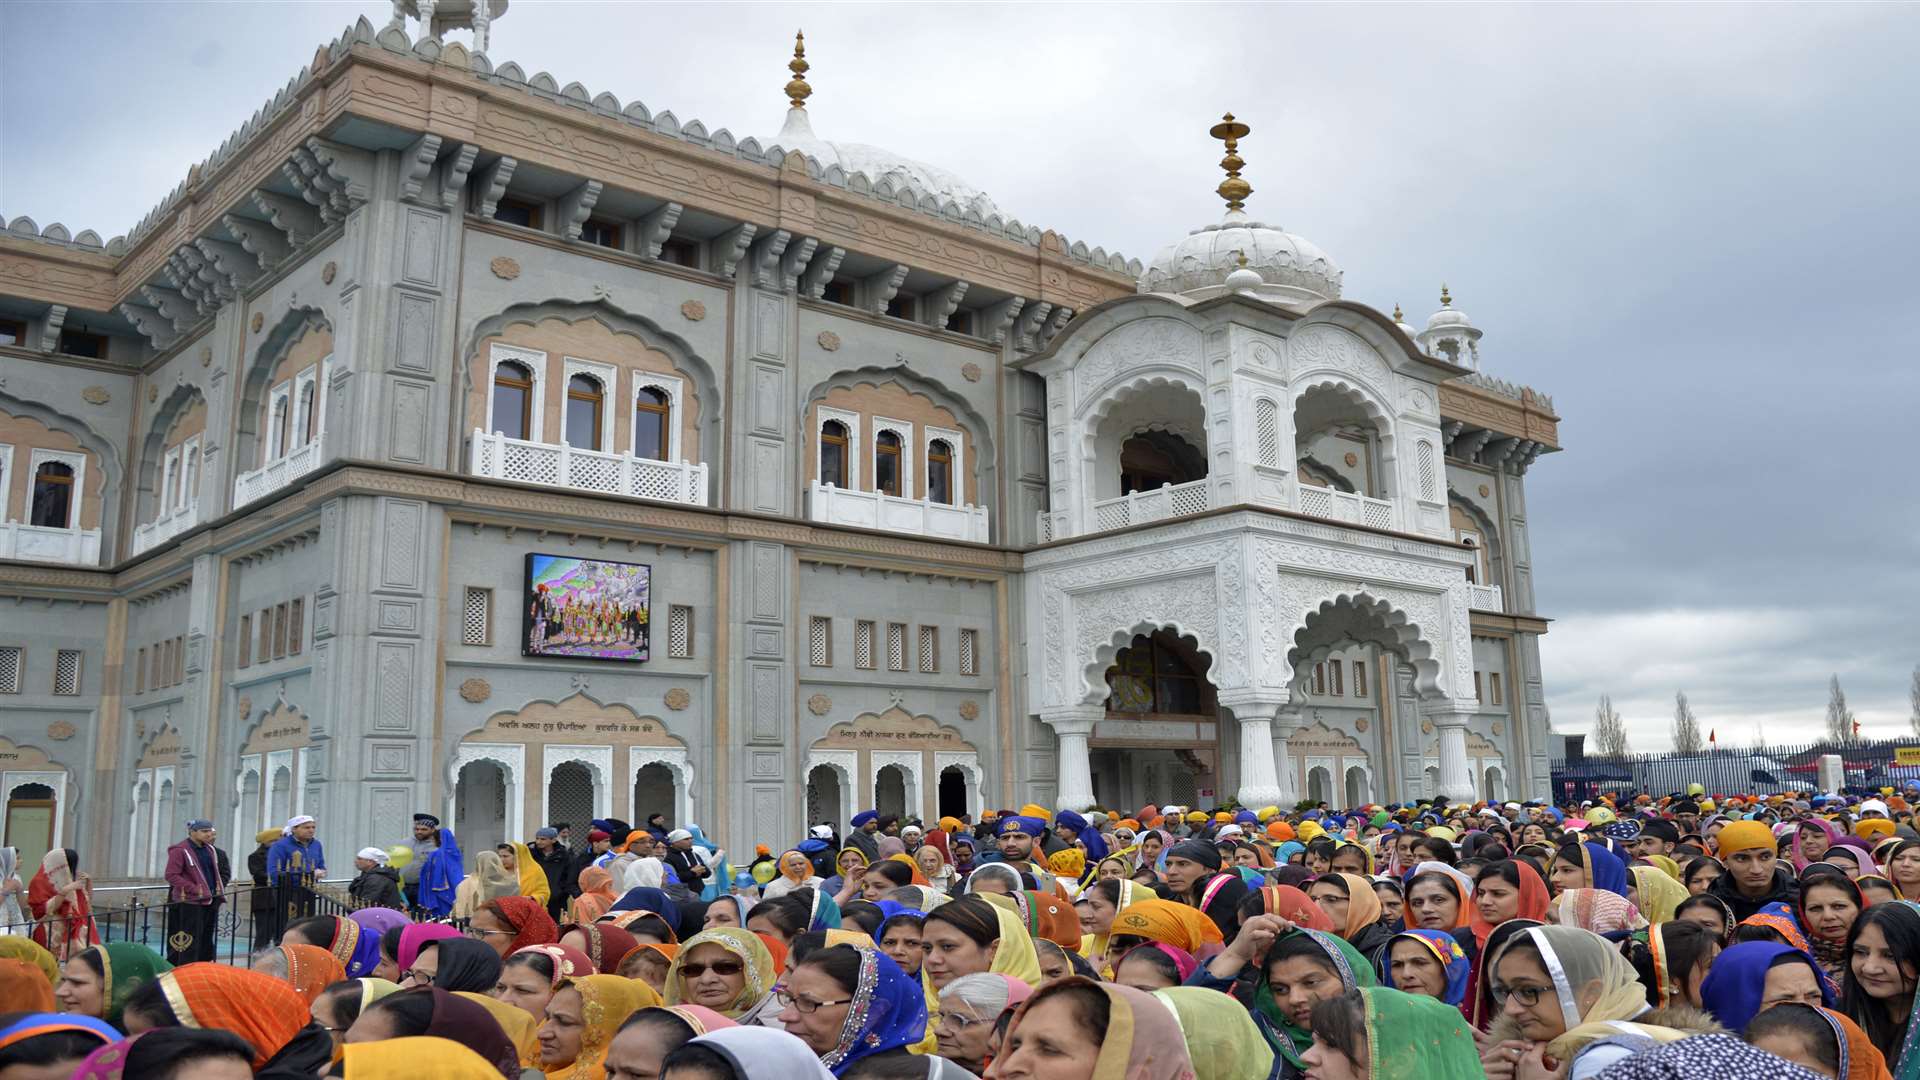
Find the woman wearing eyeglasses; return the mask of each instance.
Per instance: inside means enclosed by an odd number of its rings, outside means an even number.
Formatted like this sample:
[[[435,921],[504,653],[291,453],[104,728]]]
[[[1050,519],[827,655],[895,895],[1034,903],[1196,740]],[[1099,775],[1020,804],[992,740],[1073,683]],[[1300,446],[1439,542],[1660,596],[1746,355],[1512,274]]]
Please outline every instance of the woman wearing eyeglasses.
[[[772,955],[760,938],[744,929],[724,927],[703,931],[682,943],[668,972],[666,982],[666,1001],[668,1005],[691,1004],[708,1007],[739,1024],[781,1028],[774,988],[778,970]]]
[[[996,1023],[1003,1013],[1021,1004],[1034,991],[1024,980],[997,973],[980,973],[954,978],[939,991],[939,1014],[934,1030],[937,1039],[939,1055],[978,1075],[984,1075],[993,1055],[993,1034]]]
[[[1650,1008],[1634,967],[1613,944],[1591,931],[1565,926],[1540,926],[1520,930],[1491,956],[1491,991],[1500,1011],[1492,1023],[1482,1061],[1488,1080],[1531,1080],[1548,1077],[1587,1080],[1634,1053],[1690,1035],[1718,1030],[1711,1017],[1686,1005]]]
[[[877,948],[838,944],[809,953],[776,990],[776,999],[783,1008],[778,1017],[785,1030],[801,1039],[820,1057],[822,1065],[839,1077],[857,1062],[871,1058],[909,1057],[909,1048],[923,1041],[926,1033],[927,1008],[919,983]]]

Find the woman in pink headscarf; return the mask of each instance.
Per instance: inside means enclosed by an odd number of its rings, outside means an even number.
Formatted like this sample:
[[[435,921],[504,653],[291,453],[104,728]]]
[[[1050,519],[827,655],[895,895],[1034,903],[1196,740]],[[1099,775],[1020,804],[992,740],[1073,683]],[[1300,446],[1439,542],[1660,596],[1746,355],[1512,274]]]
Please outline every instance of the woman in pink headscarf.
[[[1808,818],[1799,822],[1791,844],[1791,859],[1797,871],[1804,871],[1809,864],[1823,860],[1828,849],[1847,835],[1836,824],[1821,818]]]

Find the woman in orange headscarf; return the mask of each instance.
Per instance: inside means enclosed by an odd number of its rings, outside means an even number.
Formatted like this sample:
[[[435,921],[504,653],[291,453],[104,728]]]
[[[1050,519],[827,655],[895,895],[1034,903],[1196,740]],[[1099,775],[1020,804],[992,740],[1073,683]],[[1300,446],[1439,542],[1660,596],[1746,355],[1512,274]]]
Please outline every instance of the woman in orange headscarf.
[[[284,944],[277,949],[284,963],[284,978],[309,1005],[329,986],[346,979],[343,966],[330,950],[308,944]]]
[[[316,1073],[332,1058],[332,1041],[325,1029],[312,1022],[307,1001],[288,983],[260,972],[208,962],[188,964],[165,973],[135,992],[122,1014],[129,1034],[136,1035],[151,1028],[176,1026],[229,1031],[245,1039],[254,1049],[253,1068],[257,1074],[272,1065],[288,1074]]]
[[[20,960],[0,958],[0,1013],[40,1013],[53,1012],[55,1004],[51,985],[45,973],[36,965]]]
[[[1110,929],[1109,954],[1129,949],[1143,940],[1164,942],[1197,957],[1209,954],[1223,944],[1223,937],[1217,925],[1197,909],[1171,901],[1156,898],[1134,902],[1116,915]]]
[[[613,877],[608,870],[597,866],[583,869],[578,876],[580,895],[571,900],[571,913],[570,922],[578,924],[592,924],[605,914],[618,899],[613,890]]]

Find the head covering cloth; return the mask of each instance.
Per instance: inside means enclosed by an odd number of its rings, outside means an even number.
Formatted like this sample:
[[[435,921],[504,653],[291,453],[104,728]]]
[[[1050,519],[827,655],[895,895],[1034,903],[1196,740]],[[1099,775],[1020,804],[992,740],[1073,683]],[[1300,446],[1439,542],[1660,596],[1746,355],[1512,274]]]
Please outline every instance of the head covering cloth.
[[[347,978],[343,966],[330,950],[308,944],[284,944],[278,947],[286,963],[286,980],[310,1006],[325,988]]]
[[[1393,937],[1381,957],[1382,985],[1396,989],[1392,975],[1391,956],[1394,946],[1400,941],[1410,939],[1418,942],[1428,950],[1444,969],[1446,981],[1441,1000],[1459,1009],[1464,1007],[1471,976],[1472,962],[1454,937],[1445,931],[1422,929],[1409,929]]]
[[[263,973],[209,962],[186,964],[157,976],[168,1004],[180,1026],[233,1032],[246,1040],[254,1049],[253,1067],[257,1073],[310,1022],[308,1004],[291,985]]]
[[[758,936],[742,928],[722,927],[703,931],[682,942],[666,976],[665,1004],[680,1005],[684,1000],[681,968],[693,949],[704,944],[717,946],[739,958],[744,964],[744,978],[741,990],[734,1000],[716,1010],[728,1018],[737,1020],[761,1007],[772,993],[779,972],[769,948]]]
[[[123,1012],[126,1002],[141,985],[172,969],[171,965],[147,946],[130,942],[111,942],[93,948],[101,960],[102,980],[105,990],[103,1004],[103,1018],[115,1027],[124,1030]]]
[[[617,1031],[629,1016],[640,1009],[661,1004],[659,996],[647,983],[614,975],[596,974],[569,980],[561,989],[573,988],[582,997],[583,1028],[579,1052],[574,1061],[545,1071],[549,1080],[603,1080],[605,1055]]]
[[[1092,987],[1108,999],[1110,1022],[1100,1041],[1089,1080],[1192,1080],[1196,1075],[1176,1012],[1150,993],[1115,984],[1096,982],[1075,976],[1062,979],[1043,987],[1026,1000],[1015,1014],[1008,1029],[1009,1044],[1030,1010],[1049,996],[1071,986]]]

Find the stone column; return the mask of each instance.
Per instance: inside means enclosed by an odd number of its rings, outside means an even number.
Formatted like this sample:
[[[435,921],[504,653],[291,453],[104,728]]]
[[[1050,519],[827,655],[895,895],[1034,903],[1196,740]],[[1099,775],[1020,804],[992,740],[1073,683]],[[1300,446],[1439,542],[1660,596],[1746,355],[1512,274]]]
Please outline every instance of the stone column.
[[[1285,740],[1274,738],[1273,714],[1281,707],[1281,702],[1229,694],[1221,696],[1221,704],[1233,711],[1239,728],[1240,740],[1240,782],[1236,798],[1243,807],[1255,808],[1278,804],[1282,796],[1281,782],[1275,759],[1285,753]]]
[[[1058,787],[1055,799],[1057,808],[1081,811],[1095,805],[1090,768],[1089,740],[1097,719],[1104,715],[1104,706],[1079,706],[1047,711],[1040,716],[1054,731],[1058,744]]]
[[[1440,793],[1451,800],[1472,800],[1476,788],[1467,761],[1466,740],[1468,714],[1464,712],[1445,712],[1431,715],[1438,729],[1439,743]]]
[[[1283,705],[1278,711],[1271,726],[1272,757],[1275,763],[1278,798],[1277,805],[1284,809],[1288,809],[1297,804],[1300,798],[1288,741],[1292,733],[1298,729],[1301,718],[1300,713]]]

